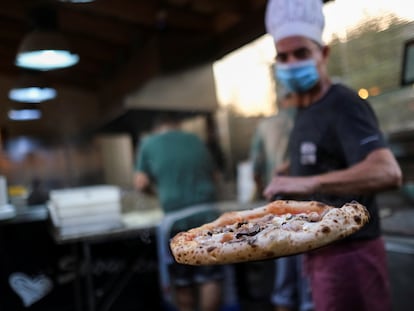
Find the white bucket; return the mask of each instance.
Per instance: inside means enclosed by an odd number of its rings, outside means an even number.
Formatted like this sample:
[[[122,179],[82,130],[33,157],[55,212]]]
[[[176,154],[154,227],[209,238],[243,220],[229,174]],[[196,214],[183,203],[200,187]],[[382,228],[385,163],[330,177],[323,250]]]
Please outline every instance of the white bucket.
[[[6,179],[4,176],[0,176],[0,206],[4,206],[4,205],[8,204],[8,203],[7,184]]]

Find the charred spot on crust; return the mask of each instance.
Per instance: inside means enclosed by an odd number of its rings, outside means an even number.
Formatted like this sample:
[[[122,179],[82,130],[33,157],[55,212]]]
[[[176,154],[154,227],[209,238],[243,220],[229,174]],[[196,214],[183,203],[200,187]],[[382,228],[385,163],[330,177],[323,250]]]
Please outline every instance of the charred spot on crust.
[[[327,226],[324,226],[321,231],[323,232],[321,233],[326,233],[324,234],[330,233],[331,229]]]
[[[354,220],[357,224],[361,224],[362,222],[362,220],[360,216],[356,215],[354,216]]]
[[[214,246],[210,246],[212,247],[207,248],[207,252],[211,252],[218,247]]]
[[[273,257],[274,257],[275,254],[273,252],[269,251],[265,253],[265,256],[270,257],[268,258]]]

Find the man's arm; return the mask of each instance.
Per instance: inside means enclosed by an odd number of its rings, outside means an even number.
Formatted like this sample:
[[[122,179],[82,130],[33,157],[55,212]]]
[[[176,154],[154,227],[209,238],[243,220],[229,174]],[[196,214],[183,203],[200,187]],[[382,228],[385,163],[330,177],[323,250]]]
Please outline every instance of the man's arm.
[[[277,167],[276,168],[274,172],[274,175],[289,175],[290,166],[290,162],[287,160],[286,160]]]
[[[137,172],[134,174],[134,178],[133,182],[135,189],[142,191],[146,190],[150,185],[150,180],[148,176],[143,172]]]
[[[382,148],[372,152],[361,162],[353,166],[346,170],[328,173],[315,178],[316,182],[317,192],[339,194],[353,193],[360,194],[383,191],[400,187],[402,182],[402,174],[399,166],[393,155],[388,149]]]
[[[276,194],[305,195],[316,193],[323,193],[340,195],[372,193],[397,188],[402,184],[402,174],[399,165],[390,151],[385,148],[380,148],[372,152],[362,161],[346,169],[308,177],[294,177],[276,176],[266,188],[264,192],[265,197],[269,199]]]

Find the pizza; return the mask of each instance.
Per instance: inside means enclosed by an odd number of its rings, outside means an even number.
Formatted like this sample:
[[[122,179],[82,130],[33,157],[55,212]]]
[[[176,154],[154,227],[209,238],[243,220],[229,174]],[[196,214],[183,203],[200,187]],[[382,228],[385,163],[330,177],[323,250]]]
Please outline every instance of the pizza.
[[[177,263],[197,265],[225,264],[269,259],[301,253],[316,249],[338,240],[342,239],[363,227],[369,221],[369,213],[364,206],[355,201],[345,204],[339,208],[315,201],[276,200],[266,205],[249,210],[228,212],[224,213],[214,221],[178,234],[173,237],[170,242],[170,248]]]

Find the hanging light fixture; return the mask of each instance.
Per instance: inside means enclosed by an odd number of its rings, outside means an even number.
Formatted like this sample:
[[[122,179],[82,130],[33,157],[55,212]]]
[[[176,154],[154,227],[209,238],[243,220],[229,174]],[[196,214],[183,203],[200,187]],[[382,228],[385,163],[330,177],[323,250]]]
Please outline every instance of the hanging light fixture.
[[[9,90],[9,99],[19,102],[30,103],[39,103],[45,101],[50,100],[55,98],[57,94],[56,90],[53,88],[33,86],[33,87],[16,88]]]
[[[13,109],[8,111],[8,118],[14,121],[23,121],[36,120],[41,118],[42,114],[40,110],[38,109]]]
[[[41,78],[37,72],[25,71],[20,77],[13,88],[9,90],[9,99],[15,101],[25,103],[40,103],[49,100],[54,99],[57,95],[56,89],[52,87],[47,85]]]
[[[58,0],[61,2],[77,3],[87,3],[95,1],[96,0]]]
[[[75,65],[79,60],[79,56],[71,52],[70,51],[67,44],[64,39],[59,33],[40,31],[35,31],[30,33],[23,39],[16,58],[16,66],[28,69],[40,70],[44,71],[65,68]]]
[[[56,11],[50,7],[43,7],[37,7],[31,11],[30,17],[35,29],[24,37],[19,47],[16,57],[15,64],[22,68],[45,71],[64,68],[72,66],[79,62],[79,55],[70,52],[69,45],[64,37],[57,30]]]

